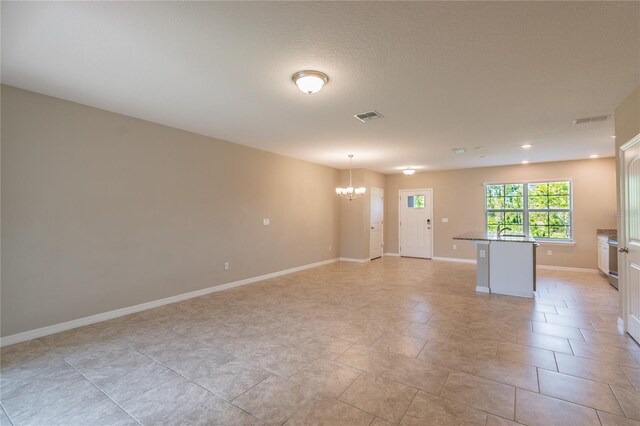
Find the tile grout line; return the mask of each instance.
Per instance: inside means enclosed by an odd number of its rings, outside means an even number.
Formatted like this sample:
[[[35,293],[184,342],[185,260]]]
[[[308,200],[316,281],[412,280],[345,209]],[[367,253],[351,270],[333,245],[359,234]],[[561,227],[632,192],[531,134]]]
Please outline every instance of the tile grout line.
[[[352,386],[361,375],[360,372],[339,395],[335,397],[335,399],[340,401],[340,397]],[[342,402],[344,402],[343,400]]]
[[[5,414],[11,425],[13,426],[14,424],[13,420],[11,418],[7,412],[4,408],[0,399],[0,408]]]
[[[517,388],[514,388],[514,398],[513,417],[513,421],[516,422],[517,422],[516,416],[517,412]],[[537,367],[536,369],[536,376],[537,374]],[[539,389],[539,385],[538,383],[538,387]]]
[[[629,375],[624,368],[620,367],[620,371],[621,369],[623,374],[627,379],[630,384],[635,391],[640,393],[640,387],[639,385],[638,389],[632,381]],[[627,368],[629,368],[628,366]]]
[[[232,404],[237,407],[237,405],[233,404],[233,400],[234,401],[238,398],[257,386],[265,381],[272,375],[274,375],[273,373],[269,372],[269,375],[265,378],[238,395],[232,399],[229,403]],[[276,375],[274,376],[280,377],[286,380],[288,380],[287,379],[281,376]]]
[[[611,384],[608,384],[608,386],[616,401],[624,416],[624,417],[629,418],[627,414],[619,400],[618,397],[613,389],[613,388]],[[607,411],[603,410],[601,411],[605,411],[605,412]]]
[[[414,394],[409,404],[408,404],[406,409],[405,409],[403,414],[400,419],[396,424],[401,424],[406,414],[413,403],[417,395],[420,391],[418,388]]]
[[[315,396],[320,396],[320,393],[316,391],[309,399],[308,401],[301,405],[289,416],[279,425],[283,425],[286,423],[305,407],[305,406],[310,405],[312,401],[317,397]]]
[[[109,400],[117,406],[125,413],[135,421],[139,424],[142,425],[140,421],[114,400],[92,381],[83,374],[76,368],[72,365],[64,358],[64,362],[68,365],[84,378],[88,382],[90,383]]]
[[[550,398],[564,402],[582,407],[596,411],[600,411],[605,412],[612,415],[616,415],[619,416],[618,414],[612,413],[603,409],[600,409],[586,405],[585,404],[572,401],[559,397],[551,395],[545,393],[541,393],[539,394],[545,397]],[[623,417],[627,418],[626,416]],[[617,403],[617,398],[616,401]]]

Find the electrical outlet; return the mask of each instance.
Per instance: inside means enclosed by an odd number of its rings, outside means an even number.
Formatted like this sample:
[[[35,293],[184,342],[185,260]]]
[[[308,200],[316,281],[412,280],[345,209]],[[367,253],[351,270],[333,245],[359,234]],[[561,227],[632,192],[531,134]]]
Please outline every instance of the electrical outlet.
[[[486,256],[486,251],[484,250],[480,250],[479,253],[481,258],[485,258]]]
[[[225,262],[224,265],[224,270],[229,270],[230,268],[230,264],[229,262]]]
[[[552,250],[548,250],[547,253],[547,255],[551,256],[552,254]]]
[[[264,218],[263,221],[263,225],[266,226],[270,225],[270,219],[266,218]]]
[[[453,244],[453,250],[456,250],[457,249],[457,245],[455,244]]]

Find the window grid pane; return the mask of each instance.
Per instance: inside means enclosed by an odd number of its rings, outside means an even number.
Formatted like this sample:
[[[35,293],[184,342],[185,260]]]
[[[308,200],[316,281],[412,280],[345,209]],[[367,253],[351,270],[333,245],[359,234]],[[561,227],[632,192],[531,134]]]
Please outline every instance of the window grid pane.
[[[564,240],[571,239],[572,212],[571,199],[571,181],[555,181],[553,182],[534,182],[522,184],[498,184],[486,185],[486,220],[487,232],[496,233],[498,225],[512,229],[508,233],[527,234],[535,238]]]

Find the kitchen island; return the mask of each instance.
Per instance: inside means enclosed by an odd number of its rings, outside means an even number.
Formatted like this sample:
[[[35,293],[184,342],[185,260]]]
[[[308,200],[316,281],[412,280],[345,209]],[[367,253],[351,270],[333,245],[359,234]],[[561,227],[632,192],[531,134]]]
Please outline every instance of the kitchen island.
[[[476,248],[477,256],[477,280],[476,291],[532,298],[536,289],[536,250],[537,244],[535,239],[524,236],[504,236],[498,237],[498,235],[479,232],[471,232],[456,236],[452,239],[471,241]]]

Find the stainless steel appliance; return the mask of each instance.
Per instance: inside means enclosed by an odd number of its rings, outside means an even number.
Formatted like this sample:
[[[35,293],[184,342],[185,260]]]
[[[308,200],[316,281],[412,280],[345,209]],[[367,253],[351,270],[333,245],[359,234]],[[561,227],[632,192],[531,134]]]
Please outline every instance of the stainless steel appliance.
[[[618,247],[617,238],[613,237],[609,237],[608,243],[609,245],[609,282],[614,288],[618,289]]]

